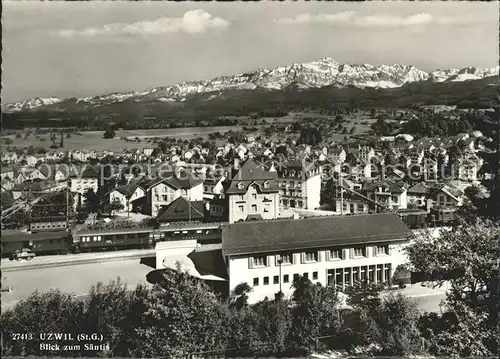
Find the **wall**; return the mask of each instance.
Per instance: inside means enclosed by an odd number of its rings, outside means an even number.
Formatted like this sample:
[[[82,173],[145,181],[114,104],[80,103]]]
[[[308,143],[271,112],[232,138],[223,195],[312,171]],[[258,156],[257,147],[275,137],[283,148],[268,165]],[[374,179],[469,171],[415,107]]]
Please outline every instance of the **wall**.
[[[279,211],[279,197],[278,193],[258,193],[256,186],[251,185],[248,189],[247,193],[243,195],[243,199],[240,198],[240,195],[229,195],[229,223],[233,223],[241,220],[245,220],[249,214],[260,214],[263,219],[274,219],[278,217]],[[257,205],[257,212],[252,211],[252,205]],[[243,206],[243,212],[241,212],[239,206]],[[262,202],[266,198],[270,202]],[[264,212],[264,208],[268,208],[268,212]],[[252,197],[255,193],[256,198]]]
[[[327,255],[325,250],[319,250],[319,261],[310,263],[301,263],[301,253],[294,253],[294,264],[282,264],[281,269],[282,291],[288,299],[293,293],[292,283],[294,274],[302,275],[306,272],[313,283],[319,283],[324,286],[327,284],[327,269],[383,264],[392,264],[390,276],[392,277],[397,266],[406,262],[407,258],[403,251],[404,246],[410,241],[401,241],[401,242],[388,245],[390,249],[389,255],[373,256],[373,246],[367,247],[367,257],[357,258],[351,258],[351,252],[350,248],[343,248],[344,257],[349,259],[327,260]],[[245,282],[249,284],[253,289],[249,294],[249,303],[255,303],[267,297],[274,298],[275,293],[279,292],[279,284],[274,284],[273,280],[275,276],[279,275],[279,266],[276,262],[276,255],[273,253],[268,253],[268,267],[250,268],[248,256],[228,257],[229,267],[229,289],[230,293],[238,284]],[[283,277],[285,274],[289,274],[289,283],[283,283]],[[269,285],[263,285],[263,277],[269,276]],[[259,285],[253,287],[253,278],[259,277]],[[318,272],[318,280],[312,280],[312,272]]]
[[[306,195],[307,199],[306,205],[306,209],[315,209],[320,206],[321,186],[321,175],[319,171],[318,174],[311,177],[303,183],[303,193]]]

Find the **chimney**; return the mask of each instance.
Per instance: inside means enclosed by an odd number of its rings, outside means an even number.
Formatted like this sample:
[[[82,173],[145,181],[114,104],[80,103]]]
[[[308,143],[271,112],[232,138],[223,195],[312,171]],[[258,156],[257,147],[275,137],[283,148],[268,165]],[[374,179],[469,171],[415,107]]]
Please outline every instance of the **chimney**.
[[[235,158],[234,161],[233,167],[235,170],[239,170],[240,168],[240,160],[239,158]]]

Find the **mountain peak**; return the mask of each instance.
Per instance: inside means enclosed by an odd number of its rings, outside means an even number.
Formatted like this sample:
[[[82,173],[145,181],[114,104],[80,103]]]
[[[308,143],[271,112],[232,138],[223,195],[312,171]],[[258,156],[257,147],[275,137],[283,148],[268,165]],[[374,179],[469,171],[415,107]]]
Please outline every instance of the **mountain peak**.
[[[498,75],[499,67],[487,69],[480,69],[473,67],[468,67],[461,69],[441,69],[428,73],[419,69],[413,65],[407,65],[395,64],[391,65],[351,64],[340,64],[329,56],[316,61],[279,66],[271,70],[259,69],[236,75],[219,76],[209,80],[187,81],[168,86],[162,86],[140,92],[133,91],[112,93],[98,96],[73,99],[73,103],[97,107],[102,105],[130,101],[140,102],[145,101],[173,102],[184,101],[187,96],[204,93],[212,93],[211,98],[218,97],[224,90],[253,90],[257,89],[280,90],[288,88],[317,88],[326,86],[347,87],[396,88],[408,83],[430,80],[436,82],[468,81]],[[41,107],[52,107],[63,106],[64,101],[54,96],[49,98],[36,97],[28,100],[2,106],[3,112],[13,112]]]

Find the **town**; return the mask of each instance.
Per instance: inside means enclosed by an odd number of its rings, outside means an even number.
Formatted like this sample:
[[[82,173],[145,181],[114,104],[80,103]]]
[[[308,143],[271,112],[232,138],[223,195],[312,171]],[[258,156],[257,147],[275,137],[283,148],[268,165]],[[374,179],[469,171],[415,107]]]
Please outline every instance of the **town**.
[[[3,21],[2,131],[0,135],[2,354],[12,356],[184,358],[233,357],[299,357],[321,359],[380,357],[424,358],[449,357],[493,357],[499,351],[498,326],[500,235],[500,112],[498,50],[498,5],[493,2],[398,3],[302,2],[219,3],[97,2],[54,3],[5,1]]]

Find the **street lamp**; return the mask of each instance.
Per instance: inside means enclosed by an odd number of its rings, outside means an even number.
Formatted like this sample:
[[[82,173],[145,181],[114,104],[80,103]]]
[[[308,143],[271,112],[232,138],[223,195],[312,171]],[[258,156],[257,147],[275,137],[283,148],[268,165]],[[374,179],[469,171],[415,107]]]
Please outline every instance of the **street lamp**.
[[[280,290],[279,292],[281,297],[282,293],[282,279],[281,266],[283,262],[282,259],[281,254],[277,262],[279,266],[279,281]]]

